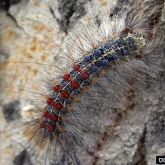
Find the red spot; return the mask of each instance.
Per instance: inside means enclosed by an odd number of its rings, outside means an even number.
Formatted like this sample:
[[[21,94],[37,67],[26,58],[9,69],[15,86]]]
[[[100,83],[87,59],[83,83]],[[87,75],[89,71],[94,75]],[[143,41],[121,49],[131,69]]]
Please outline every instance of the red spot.
[[[61,94],[61,96],[65,99],[69,98],[70,95],[68,91],[63,91]]]
[[[70,74],[65,74],[63,78],[64,78],[65,82],[66,81],[70,80],[71,76]]]
[[[61,86],[59,85],[55,85],[54,87],[54,91],[57,92],[59,92],[61,88]]]
[[[40,128],[45,128],[45,124],[43,120],[40,124]]]
[[[58,120],[58,116],[55,114],[51,114],[51,119],[55,122],[59,121]]]
[[[48,128],[49,133],[50,132],[53,132],[55,128],[53,124],[51,124]]]
[[[50,105],[52,105],[53,101],[53,99],[52,98],[48,98],[47,100],[47,104]]]
[[[50,115],[48,111],[45,111],[43,116],[48,119],[50,118]]]
[[[71,87],[74,89],[78,89],[80,87],[80,83],[76,81],[72,81],[71,83]]]
[[[80,64],[75,64],[73,67],[75,71],[80,71]]]
[[[88,71],[82,71],[81,76],[84,80],[87,80],[89,78],[89,74]]]
[[[56,110],[61,110],[63,107],[64,106],[60,103],[54,103],[54,105],[53,105]]]

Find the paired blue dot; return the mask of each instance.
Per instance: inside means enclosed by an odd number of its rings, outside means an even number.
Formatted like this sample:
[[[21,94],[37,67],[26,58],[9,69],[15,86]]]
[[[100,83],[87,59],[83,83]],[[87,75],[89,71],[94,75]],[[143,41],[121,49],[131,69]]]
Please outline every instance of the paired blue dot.
[[[92,68],[92,72],[98,72],[99,71],[99,67],[97,65],[93,65]]]
[[[128,54],[128,50],[126,49],[122,49],[122,54],[123,56],[127,56]]]
[[[101,56],[102,52],[100,49],[96,49],[96,51],[95,49],[93,54],[96,59],[97,59]]]
[[[102,62],[102,66],[108,66],[109,64],[109,60],[107,59],[103,59]]]

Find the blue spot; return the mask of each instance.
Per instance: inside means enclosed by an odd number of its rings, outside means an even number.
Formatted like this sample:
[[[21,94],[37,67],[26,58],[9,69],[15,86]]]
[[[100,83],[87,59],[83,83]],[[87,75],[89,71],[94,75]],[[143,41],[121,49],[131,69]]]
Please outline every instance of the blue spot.
[[[93,65],[92,68],[92,72],[98,72],[99,68],[97,65]]]
[[[115,54],[111,54],[113,55],[109,57],[110,62],[111,61],[114,61],[118,59],[118,56]]]
[[[109,49],[113,46],[112,45],[111,43],[108,43],[104,45],[104,48]]]
[[[127,56],[128,54],[128,50],[126,49],[122,49],[122,54],[123,56]]]
[[[121,40],[117,40],[116,43],[117,47],[122,47],[124,44],[123,40],[119,39]]]
[[[103,52],[99,49],[95,49],[97,50],[94,50],[93,56],[94,55],[96,59],[100,57],[102,53]]]
[[[104,66],[108,66],[109,64],[109,60],[107,59],[103,59],[102,62],[103,67]]]
[[[84,57],[85,62],[90,62],[91,61],[91,57],[89,56],[85,56],[87,57]]]

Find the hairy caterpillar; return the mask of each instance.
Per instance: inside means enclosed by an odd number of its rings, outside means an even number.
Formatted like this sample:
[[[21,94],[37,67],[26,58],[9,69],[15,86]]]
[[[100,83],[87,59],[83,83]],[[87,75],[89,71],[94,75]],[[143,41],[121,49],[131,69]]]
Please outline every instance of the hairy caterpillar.
[[[109,19],[110,12],[102,8],[98,12],[100,15],[104,15],[104,19],[97,30],[91,28],[96,22],[87,17],[87,24],[81,23],[78,28],[75,24],[75,32],[70,34],[69,38],[76,38],[68,44],[67,44],[69,55],[62,54],[58,61],[60,63],[58,67],[61,71],[57,77],[51,72],[53,80],[56,79],[54,83],[48,76],[48,80],[50,84],[50,91],[47,91],[49,99],[53,97],[53,104],[49,105],[45,108],[46,99],[43,100],[41,108],[34,108],[32,116],[32,121],[28,122],[25,133],[30,140],[34,138],[33,145],[41,147],[40,152],[46,153],[48,164],[92,164],[93,160],[89,153],[93,154],[97,147],[99,149],[99,141],[106,141],[108,127],[115,124],[119,121],[120,115],[125,113],[132,106],[127,100],[130,94],[135,93],[134,89],[139,90],[143,89],[144,83],[146,76],[155,76],[159,68],[160,58],[160,54],[155,51],[157,47],[162,44],[161,39],[155,35],[158,27],[149,25],[149,21],[147,17],[151,17],[161,9],[161,5],[157,4],[155,6],[153,1],[144,3],[138,0],[135,4],[131,1],[126,3],[128,5],[127,10],[121,11],[115,16]],[[61,94],[68,102],[71,93],[74,97],[69,100],[73,104],[71,109],[68,105],[68,109],[61,112],[56,111],[67,103],[63,100],[59,101],[63,104],[57,105],[54,100],[59,99],[55,95],[55,91],[61,99]],[[67,66],[67,71],[76,82],[72,84],[71,79],[66,79],[65,71],[62,66]],[[57,91],[53,89],[59,82],[62,89],[67,88],[67,91]],[[87,90],[84,86],[89,88],[89,91],[85,94],[82,89]],[[85,60],[89,60],[89,64],[81,64]],[[97,16],[97,10],[92,9],[93,13]],[[75,95],[79,97],[80,103],[74,103],[78,100]],[[150,22],[157,21],[154,17]],[[47,125],[41,125],[46,121]],[[84,79],[91,80],[85,82]],[[60,124],[63,126],[59,129]],[[33,102],[37,102],[34,98]],[[55,123],[51,124],[55,119]],[[53,130],[57,127],[57,131]],[[48,104],[50,104],[49,100],[48,98]],[[67,115],[63,117],[64,113]]]

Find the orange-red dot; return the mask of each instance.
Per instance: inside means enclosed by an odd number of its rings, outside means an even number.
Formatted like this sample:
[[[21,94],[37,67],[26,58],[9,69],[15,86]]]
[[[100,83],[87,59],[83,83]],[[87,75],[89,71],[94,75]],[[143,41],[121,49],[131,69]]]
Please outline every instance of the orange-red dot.
[[[69,74],[64,74],[64,77],[63,77],[65,81],[67,81],[71,79],[71,75]]]
[[[48,98],[47,100],[47,104],[50,105],[52,105],[53,101],[53,99],[52,98]]]
[[[68,91],[63,91],[61,94],[61,96],[65,99],[69,98],[70,95]]]
[[[84,80],[87,80],[89,78],[89,74],[88,71],[84,70],[86,71],[82,71],[81,76]]]
[[[49,133],[50,132],[53,132],[55,129],[54,125],[52,123],[48,128]]]
[[[48,111],[45,111],[43,116],[48,119],[50,118],[50,115]]]
[[[80,64],[75,64],[73,67],[75,71],[80,71]]]
[[[54,86],[54,90],[55,92],[59,92],[61,88],[61,86],[59,84]]]
[[[58,120],[58,116],[55,114],[51,114],[51,119],[55,122],[59,121]]]
[[[61,110],[63,107],[63,105],[61,103],[57,102],[58,103],[54,103],[53,107],[57,110]]]
[[[80,87],[80,83],[76,81],[72,81],[71,83],[71,87],[74,89],[78,89]]]

